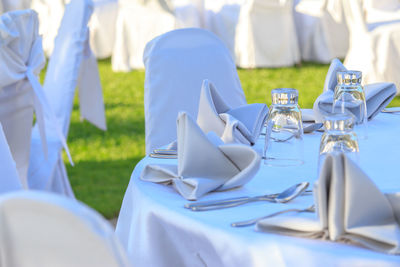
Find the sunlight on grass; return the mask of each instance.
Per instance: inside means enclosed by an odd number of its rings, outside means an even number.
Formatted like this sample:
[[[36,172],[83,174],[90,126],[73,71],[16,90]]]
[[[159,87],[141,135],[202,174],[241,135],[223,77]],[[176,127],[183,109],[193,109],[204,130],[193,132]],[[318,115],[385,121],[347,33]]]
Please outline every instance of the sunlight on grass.
[[[144,77],[144,71],[136,71],[129,73],[114,73],[111,69],[110,60],[103,60],[98,62],[106,109],[106,114],[108,130],[103,132],[85,121],[81,123],[79,115],[79,108],[76,98],[74,105],[68,139],[68,143],[75,163],[75,167],[71,167],[66,160],[68,175],[77,198],[96,209],[108,218],[117,216],[133,169],[137,163],[145,154],[144,117],[143,99]],[[280,87],[292,87],[299,90],[299,103],[302,108],[311,108],[315,99],[322,91],[324,80],[328,69],[328,65],[305,63],[300,67],[270,69],[238,70],[242,85],[249,103],[261,102],[270,105],[270,94],[272,89]],[[391,104],[391,106],[400,106],[400,99],[398,96]]]

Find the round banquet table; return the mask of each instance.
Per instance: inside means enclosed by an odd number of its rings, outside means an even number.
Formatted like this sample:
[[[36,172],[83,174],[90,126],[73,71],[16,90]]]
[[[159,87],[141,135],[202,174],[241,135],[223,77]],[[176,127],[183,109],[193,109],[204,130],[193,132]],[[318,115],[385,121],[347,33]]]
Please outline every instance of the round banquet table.
[[[268,214],[283,209],[308,207],[313,201],[313,195],[303,195],[286,204],[255,202],[232,208],[211,211],[193,212],[183,207],[187,201],[170,186],[146,182],[139,179],[142,169],[148,164],[177,164],[177,159],[158,159],[145,157],[135,167],[123,201],[116,229],[116,233],[125,247],[134,266],[281,266],[400,266],[400,257],[376,252],[356,245],[339,243],[329,241],[280,235],[255,231],[255,227],[231,228],[230,223]],[[399,171],[400,147],[400,115],[381,113],[368,124],[368,139],[359,140],[360,152],[360,166],[383,192],[400,192],[400,175]],[[272,167],[262,164],[258,173],[251,181],[242,187],[223,192],[211,192],[199,200],[210,200],[247,195],[258,195],[279,192],[293,184],[303,181],[314,182],[317,178],[317,167],[319,143],[322,133],[316,132],[304,136],[304,150],[305,164],[297,167]],[[261,150],[264,140],[262,135],[254,148]]]

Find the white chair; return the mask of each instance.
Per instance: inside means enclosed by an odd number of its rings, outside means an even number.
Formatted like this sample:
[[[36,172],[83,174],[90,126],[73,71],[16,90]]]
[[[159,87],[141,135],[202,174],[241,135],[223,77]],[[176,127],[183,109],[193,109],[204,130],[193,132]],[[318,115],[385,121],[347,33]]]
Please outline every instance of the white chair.
[[[2,12],[7,12],[11,11],[27,9],[30,7],[31,1],[32,0],[0,0],[0,14],[4,13]]]
[[[241,8],[235,37],[235,59],[237,66],[245,68],[292,66],[300,61],[300,55],[294,22],[293,13],[293,0],[247,0]]]
[[[113,49],[115,40],[116,28],[116,22],[118,11],[118,0],[94,0],[94,10],[91,18],[89,23],[90,35],[90,45],[93,52],[97,58],[106,58],[111,56]]]
[[[350,42],[349,50],[346,56],[344,64],[350,69],[355,69],[363,72],[363,83],[367,84],[377,82],[395,82],[399,95],[400,91],[400,75],[399,71],[400,67],[400,21],[387,21],[371,23],[366,23],[361,1],[355,0],[353,1],[343,1],[343,5],[350,34]]]
[[[191,28],[172,31],[157,37],[147,44],[143,58],[146,71],[144,90],[145,126],[146,153],[150,153],[154,149],[170,143],[176,139],[176,119],[179,111],[185,111],[195,118],[197,117],[199,98],[203,79],[209,79],[218,89],[220,94],[230,106],[235,107],[246,104],[245,98],[234,63],[227,49],[219,39],[209,31]]]
[[[363,0],[363,9],[367,23],[372,23],[386,21],[396,20],[400,20],[400,1],[396,0]]]
[[[231,53],[232,58],[236,57],[235,56],[235,43],[236,25],[237,27],[241,7],[247,0],[204,0],[204,28],[211,31],[219,37]]]
[[[183,11],[186,9],[175,9],[171,2],[164,0],[120,0],[117,20],[116,25],[116,37],[112,59],[112,67],[114,71],[129,71],[132,69],[140,69],[144,68],[142,59],[145,46],[150,40],[159,35],[177,28],[186,27],[197,27],[201,26],[200,17],[194,18],[181,15],[176,15],[176,12]],[[186,18],[190,21],[180,21]]]
[[[45,60],[41,44],[41,39],[38,33],[38,21],[37,14],[31,10],[20,10],[6,13],[0,17],[0,112],[0,118],[4,131],[6,137],[16,164],[21,183],[26,189],[27,185],[27,175],[29,159],[29,142],[31,138],[31,133],[33,117],[33,109],[35,109],[37,121],[41,127],[38,132],[38,136],[44,138],[45,134],[43,124],[45,115],[50,122],[56,125],[54,114],[49,107],[48,103],[37,77],[44,66]],[[57,131],[55,138],[60,141],[66,147],[64,136],[63,138],[61,131]],[[45,143],[43,147],[46,151]]]
[[[333,0],[302,0],[295,6],[295,22],[301,55],[302,59],[306,61],[313,61],[317,62],[328,63],[334,58],[345,58],[348,49],[349,35],[346,23],[345,24],[344,13],[341,1]]]
[[[47,57],[50,57],[53,51],[54,47],[54,41],[57,35],[58,29],[60,25],[64,12],[64,0],[32,0],[31,7],[34,10],[38,13],[40,23],[39,24],[39,33],[43,39],[43,49]]]
[[[93,6],[91,0],[73,0],[66,7],[63,19],[55,42],[54,51],[50,58],[43,88],[48,99],[49,99],[54,110],[58,121],[62,126],[62,132],[66,137],[68,133],[71,113],[73,105],[73,100],[77,84],[80,84],[80,98],[86,99],[81,102],[81,108],[84,106],[82,102],[91,101],[94,105],[88,106],[85,112],[94,112],[93,118],[97,119],[97,125],[105,127],[104,112],[104,107],[102,103],[101,87],[100,87],[96,60],[90,50],[88,43],[89,35],[87,25],[91,15]],[[39,137],[38,125],[36,124],[33,129],[31,144],[31,152],[29,165],[28,178],[29,187],[35,189],[53,191],[73,197],[73,192],[69,183],[64,164],[61,157],[61,143],[55,137],[55,132],[52,124],[46,122],[47,143],[49,147],[49,151],[47,157],[40,148],[42,144]],[[85,72],[91,70],[90,65],[95,71],[86,76]],[[78,80],[82,75],[87,78]],[[93,81],[99,81],[93,85]],[[86,89],[81,88],[83,84]],[[99,116],[95,114],[103,114]]]
[[[77,201],[60,196],[43,192],[27,191],[22,191],[0,195],[0,257],[2,266],[33,267],[31,266],[50,267],[56,266],[65,267],[70,266],[81,267],[94,266],[121,267],[132,266],[129,261],[111,226],[94,210]]]
[[[0,160],[1,164],[0,173],[0,194],[16,190],[19,190],[23,188],[17,172],[15,161],[13,159],[6,139],[4,134],[3,129],[0,122]]]

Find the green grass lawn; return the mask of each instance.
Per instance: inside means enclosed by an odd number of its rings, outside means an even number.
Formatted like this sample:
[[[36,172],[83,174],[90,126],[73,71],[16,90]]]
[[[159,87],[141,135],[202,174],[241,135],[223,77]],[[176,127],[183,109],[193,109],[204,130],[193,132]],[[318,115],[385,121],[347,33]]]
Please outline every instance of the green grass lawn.
[[[104,132],[96,128],[87,122],[80,122],[78,102],[74,105],[68,139],[68,143],[75,163],[74,167],[70,166],[65,158],[68,174],[73,188],[77,198],[102,213],[105,217],[110,218],[118,215],[122,200],[130,178],[131,173],[137,163],[145,154],[144,117],[143,99],[144,79],[144,71],[134,71],[130,73],[114,73],[111,69],[110,60],[103,60],[98,62],[104,96],[108,130]],[[302,108],[311,108],[315,99],[322,91],[325,76],[329,66],[319,64],[305,63],[300,67],[269,69],[239,70],[239,75],[248,103],[260,102],[270,105],[270,93],[272,89],[280,87],[291,87],[299,90],[299,103]],[[391,106],[400,106],[400,96],[391,103]]]

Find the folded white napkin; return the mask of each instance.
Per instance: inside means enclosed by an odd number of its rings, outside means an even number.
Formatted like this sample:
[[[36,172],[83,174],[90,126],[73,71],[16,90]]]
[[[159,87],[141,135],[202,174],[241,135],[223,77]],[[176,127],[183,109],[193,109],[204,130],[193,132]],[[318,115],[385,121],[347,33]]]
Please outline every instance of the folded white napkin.
[[[241,143],[251,145],[255,143],[260,134],[268,114],[268,107],[264,104],[259,103],[246,105],[235,108],[229,107],[224,101],[213,84],[207,80],[204,80],[202,85],[197,118],[197,122],[201,129],[206,133],[213,131],[226,143]]]
[[[318,181],[314,185],[314,197],[316,205],[317,213],[289,213],[263,220],[258,222],[257,229],[263,231],[268,231],[299,236],[328,238],[333,241],[350,242],[362,245],[371,249],[391,254],[400,254],[400,193],[384,195],[360,168],[344,154],[332,154],[327,156],[322,166]]]
[[[146,166],[141,174],[141,179],[147,181],[159,183],[172,184],[177,191],[184,197],[189,200],[194,200],[211,191],[220,190],[224,190],[243,185],[251,179],[258,171],[260,164],[260,156],[251,147],[240,144],[225,144],[211,131],[207,136],[203,132],[188,114],[184,113],[179,113],[177,121],[178,165],[161,164],[155,165],[150,164]]]
[[[336,59],[333,59],[327,74],[325,81],[323,92],[316,100],[313,108],[317,123],[318,122],[323,122],[323,116],[331,114],[333,101],[334,91],[337,84],[337,80],[336,73],[339,71],[345,71],[347,70],[340,60]],[[370,84],[364,86],[367,110],[367,118],[370,120],[389,104],[396,94],[396,86],[392,83],[376,83]],[[348,106],[347,109],[355,115],[358,113],[359,107],[352,107]]]
[[[213,132],[222,139],[223,143],[240,143],[248,145],[254,145],[261,132],[263,126],[268,116],[268,108],[266,104],[257,103],[245,105],[235,108],[231,108],[222,98],[215,87],[208,79],[203,80],[200,96],[197,119],[197,123],[204,133]],[[174,141],[167,146],[168,149],[175,150],[177,149],[177,141]]]

